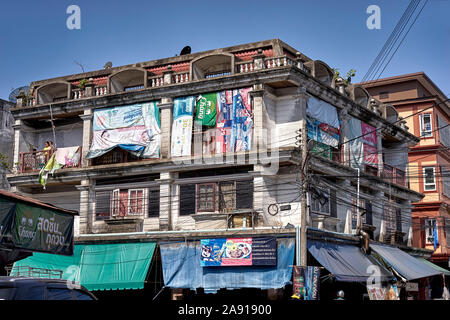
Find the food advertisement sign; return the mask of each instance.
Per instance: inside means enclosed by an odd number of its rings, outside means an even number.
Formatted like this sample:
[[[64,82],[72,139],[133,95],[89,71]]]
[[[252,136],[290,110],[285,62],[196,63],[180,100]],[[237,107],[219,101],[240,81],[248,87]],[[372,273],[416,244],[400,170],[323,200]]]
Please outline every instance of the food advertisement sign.
[[[201,240],[201,249],[200,260],[201,266],[277,266],[277,247],[275,238],[221,238],[219,239],[205,239]]]

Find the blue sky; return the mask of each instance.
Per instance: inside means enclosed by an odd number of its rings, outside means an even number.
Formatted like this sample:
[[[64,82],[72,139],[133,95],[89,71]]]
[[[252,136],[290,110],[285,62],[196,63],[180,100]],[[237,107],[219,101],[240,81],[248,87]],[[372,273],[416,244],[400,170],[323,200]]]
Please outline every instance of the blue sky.
[[[1,1],[0,9],[0,98],[7,99],[11,89],[39,80],[81,72],[81,68],[74,61],[81,63],[87,71],[102,69],[106,61],[112,61],[115,66],[174,56],[186,45],[190,45],[194,52],[269,39],[278,38],[312,58],[321,60],[345,73],[352,68],[357,70],[353,83],[359,81],[368,69],[409,3],[408,0],[367,1],[363,0],[319,1],[306,0],[288,1],[233,1],[200,0],[186,1],[165,0],[161,1],[118,1],[83,0],[23,1]],[[450,69],[450,0],[430,0],[421,15],[381,77],[423,71],[440,87],[444,94],[450,95],[450,82],[448,76]],[[366,26],[367,14],[366,9],[371,3],[381,7],[381,30],[369,30]],[[81,10],[81,30],[69,30],[66,26],[67,15],[66,10],[70,4],[77,4]]]

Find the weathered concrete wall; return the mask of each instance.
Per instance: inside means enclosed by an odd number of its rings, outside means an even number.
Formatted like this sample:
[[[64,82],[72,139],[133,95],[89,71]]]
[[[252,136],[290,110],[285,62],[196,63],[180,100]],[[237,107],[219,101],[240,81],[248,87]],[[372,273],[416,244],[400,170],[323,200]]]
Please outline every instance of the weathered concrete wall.
[[[8,102],[0,99],[0,153],[4,156],[6,161],[10,167],[13,165],[13,150],[12,146],[14,141],[14,131],[12,127],[14,123],[13,117],[9,110],[13,106]],[[5,179],[5,174],[10,171],[2,166],[0,166],[0,188],[5,189],[9,189],[9,184],[6,178]]]

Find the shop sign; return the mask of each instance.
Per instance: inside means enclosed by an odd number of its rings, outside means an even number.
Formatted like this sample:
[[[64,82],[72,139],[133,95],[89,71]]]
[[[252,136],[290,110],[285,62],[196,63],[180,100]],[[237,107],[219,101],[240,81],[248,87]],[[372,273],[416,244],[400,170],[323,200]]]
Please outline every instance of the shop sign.
[[[201,247],[200,262],[202,267],[207,266],[277,266],[277,247],[276,238],[270,237],[272,238],[230,238],[208,239],[201,239]]]
[[[419,291],[419,288],[418,283],[407,282],[405,287],[406,291]]]

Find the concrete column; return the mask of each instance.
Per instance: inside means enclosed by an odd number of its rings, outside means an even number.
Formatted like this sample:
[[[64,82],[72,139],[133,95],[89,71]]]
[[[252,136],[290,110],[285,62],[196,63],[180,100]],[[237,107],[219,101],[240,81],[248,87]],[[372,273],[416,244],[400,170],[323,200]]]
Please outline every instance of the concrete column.
[[[158,103],[158,106],[161,111],[160,117],[161,127],[161,148],[160,150],[161,158],[169,159],[171,157],[170,153],[171,149],[171,133],[173,118],[173,100],[170,98],[162,98],[161,103]]]
[[[93,114],[91,109],[85,109],[83,115],[80,115],[80,117],[83,121],[83,127],[82,148],[82,157],[81,159],[82,163],[82,167],[88,167],[90,162],[90,160],[86,159],[86,155],[88,152],[90,148],[91,139],[92,135],[92,122]]]
[[[92,229],[94,217],[95,195],[94,187],[96,182],[89,179],[82,179],[80,185],[75,187],[80,191],[80,201],[79,216],[75,217],[74,228],[74,233],[76,236],[82,234],[87,234],[92,233]]]
[[[264,104],[263,100],[264,90],[264,84],[255,84],[250,92],[253,99],[253,121],[254,119],[253,128],[253,138],[252,149],[259,152],[263,149],[265,150],[267,147],[266,141],[263,137],[263,130],[264,126],[263,121],[263,116]]]
[[[20,163],[21,159],[20,158],[20,151],[21,135],[22,120],[18,119],[20,120],[15,120],[15,122],[13,126],[12,126],[14,130],[14,147],[13,162],[14,167],[16,163]]]
[[[160,208],[159,223],[159,227],[161,231],[167,230],[171,230],[173,222],[172,215],[172,193],[174,187],[173,182],[178,176],[178,173],[161,172],[160,175],[160,179],[157,180],[160,182]]]
[[[174,73],[170,66],[168,66],[167,71],[164,71],[163,73],[163,77],[164,85],[171,84],[173,83],[173,73]]]
[[[341,138],[340,136],[340,141],[342,144],[342,148],[341,152],[342,152],[341,160],[344,164],[349,165],[350,165],[350,146],[348,142],[349,138],[349,127],[350,115],[349,115],[347,110],[345,109],[340,109],[339,112],[339,118],[341,125],[340,132]]]
[[[254,66],[254,70],[261,70],[265,68],[265,64],[264,62],[265,57],[262,52],[262,49],[258,49],[258,54],[253,57]]]

